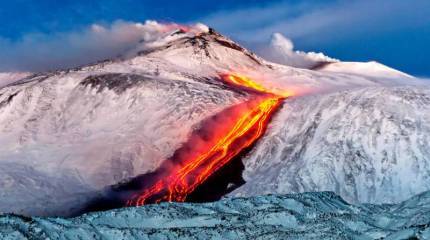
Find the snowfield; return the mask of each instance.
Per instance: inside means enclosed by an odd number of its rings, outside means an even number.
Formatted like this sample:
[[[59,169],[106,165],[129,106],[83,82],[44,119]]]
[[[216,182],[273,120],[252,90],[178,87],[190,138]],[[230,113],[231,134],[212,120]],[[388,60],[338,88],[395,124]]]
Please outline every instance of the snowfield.
[[[232,194],[234,196],[252,196],[256,194],[282,193],[316,191],[334,191],[350,202],[359,203],[393,203],[405,200],[414,195],[427,190],[430,182],[430,88],[420,88],[408,86],[399,87],[373,87],[300,97],[286,100],[278,115],[271,122],[269,130],[254,149],[243,161],[245,165],[244,179],[247,183]]]
[[[90,193],[134,176],[153,170],[187,139],[194,126],[207,117],[243,98],[244,97],[214,85],[205,85],[205,91],[198,90],[201,84],[181,81],[174,81],[140,75],[126,74],[104,74],[92,76],[78,74],[71,76],[52,78],[37,84],[32,82],[5,89],[2,108],[1,125],[2,134],[0,139],[2,192],[0,203],[2,211],[23,212],[27,214],[70,214],[84,193]],[[8,102],[8,97],[15,95],[14,99]],[[26,198],[20,197],[25,193]]]
[[[409,75],[374,61],[369,62],[337,62],[324,65],[317,70],[322,71],[340,73],[362,75],[369,77],[384,78],[390,79],[391,78],[414,78]]]
[[[58,218],[21,217],[14,215],[8,215],[0,216],[0,238],[5,240],[44,239],[58,240],[63,239],[73,240],[84,239],[110,239],[114,240],[145,239],[327,239],[430,239],[430,191],[396,205],[350,205],[341,198],[330,192],[314,192],[298,194],[257,196],[258,197],[227,199],[212,203],[195,204],[189,203],[165,203],[134,208],[125,208],[103,212],[90,213],[79,217],[70,219]]]
[[[198,127],[201,121],[233,105],[252,99],[253,95],[225,85],[219,79],[219,73],[235,72],[245,74],[276,92],[285,89],[294,91],[297,96],[286,100],[283,107],[275,117],[266,135],[244,160],[246,184],[231,194],[235,196],[250,196],[271,193],[332,190],[351,202],[398,202],[430,188],[429,168],[430,160],[429,147],[430,119],[429,112],[430,92],[426,83],[380,64],[356,64],[329,63],[319,70],[301,69],[268,62],[210,29],[201,28],[192,32],[174,31],[162,34],[155,39],[117,58],[78,68],[31,75],[0,88],[0,213],[48,216],[68,216],[80,211],[84,205],[106,187],[154,170],[188,139],[191,132]]]
[[[31,75],[31,73],[23,72],[0,72],[0,88],[8,85],[9,84]]]

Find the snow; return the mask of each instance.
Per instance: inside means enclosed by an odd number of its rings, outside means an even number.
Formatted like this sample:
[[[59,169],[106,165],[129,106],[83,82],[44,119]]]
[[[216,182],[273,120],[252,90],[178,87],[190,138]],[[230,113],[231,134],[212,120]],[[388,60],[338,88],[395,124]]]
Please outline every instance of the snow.
[[[296,97],[287,100],[269,128],[265,138],[258,142],[253,154],[244,159],[246,184],[232,194],[251,196],[268,193],[332,190],[349,200],[356,202],[396,202],[428,189],[429,135],[429,90],[423,84],[403,76],[388,78],[352,73],[302,69],[268,62],[212,30],[196,26],[197,30],[186,33],[176,32],[167,33],[152,40],[150,46],[146,45],[120,57],[79,68],[32,75],[0,89],[0,212],[10,212],[27,215],[52,216],[68,216],[78,212],[91,199],[108,186],[154,170],[179,147],[185,142],[201,121],[233,105],[249,100],[252,96],[220,83],[218,74],[232,71],[247,75],[276,92],[285,89],[295,91]],[[284,216],[272,215],[265,220],[270,222]],[[290,219],[288,224],[294,225],[294,220]],[[361,157],[354,155],[358,151]]]
[[[308,96],[286,100],[283,107],[272,121],[266,134],[255,148],[243,161],[245,165],[244,179],[247,183],[231,194],[234,196],[247,196],[272,193],[282,193],[316,191],[334,191],[350,202],[388,203],[399,202],[428,189],[430,183],[429,166],[430,154],[429,150],[430,114],[430,87],[402,86],[400,87],[377,87],[348,90],[327,94]]]
[[[0,72],[0,88],[1,88],[16,81],[31,75],[31,73],[25,72]]]
[[[207,117],[237,102],[241,97],[230,91],[221,90],[218,86],[206,86],[205,91],[199,89],[200,83],[191,83],[147,77],[140,75],[115,74],[97,75],[104,80],[124,81],[128,78],[132,81],[131,86],[124,90],[102,89],[95,86],[81,84],[87,76],[80,74],[75,74],[46,80],[39,84],[27,84],[5,89],[6,93],[24,92],[15,96],[12,102],[3,107],[1,116],[0,159],[1,170],[10,175],[14,179],[2,188],[2,192],[6,197],[0,199],[1,211],[10,211],[41,215],[64,214],[74,208],[73,204],[67,207],[55,205],[46,209],[45,202],[57,201],[71,194],[80,199],[79,192],[90,192],[155,169],[165,159],[171,155],[188,137],[194,126]],[[14,173],[21,164],[24,169],[28,168],[39,173],[25,172],[18,174]],[[21,185],[21,175],[28,177],[31,184]],[[71,179],[47,181],[58,177]],[[8,97],[1,96],[0,102],[5,102]],[[26,192],[28,196],[24,198],[18,197]],[[31,205],[30,209],[22,208]]]
[[[429,236],[430,210],[430,191],[396,205],[352,205],[330,192],[316,192],[311,193],[280,195],[271,195],[246,198],[228,198],[217,202],[200,204],[186,203],[167,203],[148,205],[136,208],[125,208],[103,212],[96,212],[87,214],[74,218],[46,218],[34,217],[30,218],[13,215],[6,215],[0,216],[0,239],[116,239],[248,239],[372,239],[403,239],[412,238],[425,239]]]
[[[360,75],[371,77],[382,78],[402,78],[409,79],[414,77],[402,72],[386,66],[380,63],[373,61],[369,62],[339,62],[331,63],[323,65],[319,70],[327,72],[340,73]]]

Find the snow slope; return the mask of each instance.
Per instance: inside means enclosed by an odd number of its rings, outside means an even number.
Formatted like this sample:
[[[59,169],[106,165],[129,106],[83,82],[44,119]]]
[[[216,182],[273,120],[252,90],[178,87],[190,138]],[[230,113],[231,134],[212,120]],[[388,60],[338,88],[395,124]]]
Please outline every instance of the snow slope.
[[[137,208],[128,208],[87,214],[80,217],[68,219],[58,218],[30,218],[13,215],[0,216],[0,237],[5,240],[14,239],[113,239],[117,240],[126,239],[383,239],[430,239],[430,191],[397,205],[350,205],[333,193],[327,192],[310,193],[283,195],[271,195],[248,198],[239,198],[227,199],[212,203],[197,204],[185,203],[164,203],[157,205],[149,205]]]
[[[154,170],[179,147],[185,142],[192,131],[203,120],[226,108],[246,100],[249,94],[236,90],[231,90],[220,82],[215,64],[228,65],[228,59],[209,62],[206,66],[200,59],[208,58],[204,49],[194,41],[194,34],[181,33],[181,38],[175,33],[174,41],[145,52],[138,52],[136,56],[106,61],[80,68],[39,74],[19,81],[0,90],[0,184],[2,188],[0,200],[0,212],[12,212],[30,215],[70,215],[79,211],[88,200],[105,187]],[[231,59],[241,59],[242,63],[247,67],[257,64],[249,52],[226,48],[225,52],[231,51]],[[204,68],[211,68],[213,74],[201,73],[196,66],[200,64]],[[185,67],[182,63],[194,61],[194,65]],[[177,60],[178,64],[171,62],[176,58],[182,58]],[[217,35],[210,36],[224,39]]]
[[[310,191],[334,191],[350,202],[367,202],[376,203],[399,202],[428,189],[430,185],[430,87],[401,86],[399,87],[371,87],[303,97],[286,100],[282,109],[272,121],[268,131],[251,153],[244,159],[245,167],[244,177],[247,183],[231,194],[235,196],[246,196],[265,193],[284,193]]]
[[[9,84],[26,77],[31,75],[31,73],[25,72],[0,72],[0,88],[1,88]]]
[[[321,71],[328,72],[351,74],[360,75],[371,77],[382,78],[414,78],[407,74],[374,61],[368,62],[338,62],[325,64],[317,70]]]
[[[247,184],[237,194],[256,195],[267,192],[306,191],[320,190],[321,186],[313,185],[307,179],[303,184],[306,188],[293,188],[290,181],[283,182],[281,175],[266,170],[282,166],[282,171],[288,172],[291,158],[279,153],[292,144],[298,148],[302,145],[317,149],[335,149],[336,154],[324,156],[327,164],[320,164],[306,155],[299,162],[305,164],[315,164],[319,167],[316,171],[329,175],[335,163],[345,161],[344,166],[351,165],[351,158],[344,159],[346,153],[357,151],[344,136],[363,136],[358,125],[348,126],[354,120],[382,122],[390,126],[389,136],[404,136],[413,140],[403,142],[402,137],[394,138],[390,144],[382,147],[378,145],[377,153],[366,153],[368,158],[350,171],[363,172],[362,164],[373,165],[388,161],[394,162],[384,167],[384,178],[392,178],[387,186],[401,180],[401,186],[413,185],[400,197],[389,195],[384,201],[397,201],[420,191],[429,183],[426,175],[429,153],[423,150],[428,146],[427,137],[419,135],[419,130],[403,130],[405,126],[419,127],[425,136],[430,119],[426,114],[428,93],[416,80],[402,77],[379,78],[362,75],[300,69],[267,62],[228,39],[210,29],[200,28],[199,31],[185,32],[181,30],[164,33],[149,43],[145,42],[120,57],[77,68],[37,74],[28,77],[0,89],[0,212],[11,212],[28,215],[71,215],[78,211],[103,188],[136,176],[152,171],[186,141],[192,130],[197,128],[201,121],[228,107],[251,99],[252,95],[225,85],[219,81],[219,73],[236,72],[246,74],[275,91],[286,88],[296,92],[297,97],[286,102],[284,107],[268,132],[268,137],[279,134],[278,145],[271,147],[266,138],[257,145],[258,162],[251,156],[245,159]],[[362,186],[364,180],[351,183],[335,171],[338,184],[351,187],[333,189],[349,200],[378,202],[377,197],[389,190],[380,191],[382,187],[375,188],[373,195],[368,196],[371,186]],[[306,133],[307,124],[319,118],[317,113],[326,111],[324,116],[339,115],[349,107],[357,110],[342,117],[337,134],[332,136],[328,128],[322,124],[316,139]],[[378,111],[392,111],[395,121],[385,122],[392,118],[368,111],[365,103],[356,104],[362,95],[370,105],[379,104]],[[254,178],[273,178],[280,187],[263,187],[257,183],[252,191],[250,176]],[[400,151],[396,146],[411,150],[398,161],[392,158],[394,152]],[[407,173],[420,172],[419,179],[405,174],[389,175],[406,166]],[[407,83],[410,94],[396,93]],[[402,103],[399,113],[395,113],[393,103]],[[285,134],[292,126],[292,130],[306,135]],[[333,137],[327,143],[319,140],[326,135]],[[342,145],[342,151],[336,148],[336,141],[343,141]],[[402,164],[413,158],[417,165]],[[289,118],[293,112],[302,119]],[[383,158],[383,150],[387,150],[387,159]],[[368,172],[367,178],[377,177]],[[322,122],[335,121],[330,117]],[[356,145],[368,144],[359,140]],[[380,98],[379,93],[385,93],[385,98]],[[302,169],[314,168],[309,165]],[[382,169],[378,164],[374,169]],[[374,182],[387,182],[381,179]],[[294,111],[288,109],[296,106]]]
[[[215,85],[204,85],[205,92],[198,88],[202,84],[195,82],[173,81],[141,75],[112,73],[90,76],[86,74],[76,73],[53,77],[36,84],[32,82],[5,89],[0,98],[2,104],[0,146],[2,190],[0,201],[2,211],[24,212],[28,214],[65,214],[72,211],[67,206],[73,208],[73,204],[66,204],[77,200],[80,193],[93,191],[154,169],[186,140],[193,127],[205,118],[236,102],[244,97]],[[51,208],[45,210],[47,202],[51,204]],[[25,192],[26,198],[20,197]],[[23,207],[31,205],[30,209]]]

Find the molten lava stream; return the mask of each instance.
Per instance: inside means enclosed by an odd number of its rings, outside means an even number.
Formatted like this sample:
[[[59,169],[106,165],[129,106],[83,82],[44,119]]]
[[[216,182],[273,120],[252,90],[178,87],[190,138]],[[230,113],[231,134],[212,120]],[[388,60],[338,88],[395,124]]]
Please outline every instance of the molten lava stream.
[[[151,186],[145,189],[139,194],[131,198],[127,203],[128,206],[138,206],[150,203],[158,203],[164,201],[173,201],[182,202],[186,200],[187,196],[214,173],[230,161],[242,151],[251,145],[261,137],[267,126],[270,117],[280,104],[284,97],[270,94],[268,90],[246,78],[240,76],[222,77],[228,83],[237,86],[249,88],[265,94],[260,100],[236,120],[232,127],[221,137],[206,151],[200,154],[194,155],[173,167],[163,176]]]

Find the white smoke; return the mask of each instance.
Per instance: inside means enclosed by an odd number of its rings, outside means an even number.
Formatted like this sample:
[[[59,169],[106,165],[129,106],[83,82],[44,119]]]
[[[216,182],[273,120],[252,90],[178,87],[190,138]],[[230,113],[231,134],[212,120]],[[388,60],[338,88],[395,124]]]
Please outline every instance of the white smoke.
[[[311,69],[323,63],[339,62],[339,60],[331,58],[327,56],[322,53],[311,52],[295,51],[293,42],[289,39],[285,37],[280,33],[274,33],[271,40],[270,47],[261,52],[264,57],[269,60],[277,63],[295,67]]]
[[[185,30],[191,34],[209,30],[204,24],[197,24],[193,26],[183,26],[176,24],[164,24],[153,21],[147,21],[143,23],[121,21],[117,21],[109,25],[94,24],[82,30],[72,32],[49,34],[29,34],[17,41],[0,38],[0,71],[4,72],[13,71],[29,71],[33,72],[42,71],[79,66],[108,58],[115,57],[143,44],[148,44],[156,41],[177,29]]]

